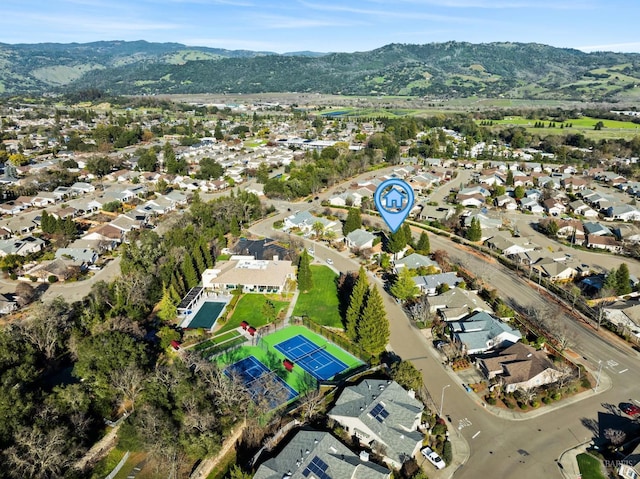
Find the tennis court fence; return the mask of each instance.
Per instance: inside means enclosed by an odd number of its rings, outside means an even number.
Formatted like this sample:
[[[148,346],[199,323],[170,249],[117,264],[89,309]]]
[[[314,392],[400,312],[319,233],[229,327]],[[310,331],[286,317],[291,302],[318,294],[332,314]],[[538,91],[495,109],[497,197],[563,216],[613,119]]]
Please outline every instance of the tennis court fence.
[[[310,330],[322,336],[346,351],[357,357],[369,365],[373,363],[377,363],[377,358],[359,346],[353,343],[342,336],[312,321],[307,317],[295,317],[291,319],[297,324],[302,324]]]

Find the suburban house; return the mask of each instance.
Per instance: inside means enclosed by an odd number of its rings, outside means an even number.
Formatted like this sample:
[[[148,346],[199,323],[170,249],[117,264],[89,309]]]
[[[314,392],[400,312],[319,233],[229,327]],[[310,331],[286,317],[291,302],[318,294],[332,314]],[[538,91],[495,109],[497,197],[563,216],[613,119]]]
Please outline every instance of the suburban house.
[[[245,238],[241,238],[234,246],[231,251],[235,255],[250,256],[258,260],[272,260],[275,258],[290,259],[288,257],[290,253],[289,250],[280,245],[274,240],[269,238],[265,238],[258,240],[252,240]]]
[[[91,249],[85,248],[76,248],[69,247],[65,248],[60,248],[56,251],[55,256],[57,258],[68,258],[83,266],[88,265],[94,264],[99,258],[98,253]]]
[[[456,272],[446,272],[448,273],[443,273],[413,277],[413,280],[420,290],[421,293],[429,296],[433,296],[437,294],[437,290],[441,285],[446,284],[451,288],[455,287],[459,284],[463,282],[463,279],[457,276]]]
[[[613,235],[610,229],[600,223],[596,222],[583,222],[583,226],[585,234],[591,236],[598,236]]]
[[[631,205],[621,205],[617,206],[611,206],[606,210],[607,218],[611,220],[628,221],[636,221],[640,220],[640,211]]]
[[[613,237],[609,236],[603,236],[593,235],[587,234],[585,244],[588,248],[597,249],[604,249],[613,252],[620,252],[622,248],[622,244]]]
[[[305,233],[309,233],[313,230],[313,226],[315,223],[320,222],[326,230],[336,225],[336,222],[328,220],[324,218],[314,216],[308,211],[304,211],[293,214],[284,219],[284,229],[285,231],[296,228]]]
[[[506,256],[516,255],[527,251],[531,251],[538,247],[538,246],[530,242],[527,238],[519,237],[507,237],[500,235],[495,235],[484,243],[490,248],[499,251]]]
[[[349,233],[345,238],[345,242],[349,248],[364,249],[368,249],[373,247],[373,243],[376,238],[376,236],[372,233],[362,229],[358,229]]]
[[[636,479],[640,478],[640,444],[637,444],[633,450],[623,458],[625,459],[621,461],[618,467],[617,472],[620,477],[624,479]]]
[[[397,275],[402,268],[406,268],[414,270],[421,268],[432,268],[434,272],[440,272],[441,269],[437,262],[431,259],[427,256],[416,253],[413,253],[403,258],[394,261],[394,273]]]
[[[495,198],[494,202],[495,206],[508,210],[513,211],[517,209],[517,203],[514,198],[508,195],[509,194],[505,194]]]
[[[124,231],[110,224],[105,224],[89,232],[80,239],[95,245],[95,249],[100,252],[113,249],[124,240]]]
[[[329,433],[313,430],[299,430],[277,455],[261,464],[252,478],[257,479],[310,479],[345,478],[390,479],[391,471],[372,462],[363,460]]]
[[[528,345],[518,342],[495,354],[481,357],[477,359],[477,365],[488,380],[499,380],[502,384],[505,392],[511,392],[521,389],[529,389],[556,382],[563,374],[555,368],[553,363],[543,350],[539,351]]]
[[[483,300],[479,296],[476,292],[456,287],[437,296],[428,297],[427,300],[431,312],[437,312],[442,316],[445,321],[457,320],[466,316],[471,312],[476,311],[482,311],[491,312],[492,308]]]
[[[348,433],[357,437],[362,444],[377,449],[380,445],[384,462],[395,468],[400,468],[402,464],[414,456],[422,445],[423,435],[417,429],[419,425],[424,405],[415,398],[414,391],[407,391],[394,381],[367,379],[356,385],[346,387],[339,396],[334,407],[326,414],[345,428]]]
[[[418,219],[426,221],[435,221],[443,223],[451,217],[456,211],[452,208],[440,206],[427,205],[423,205],[420,211],[416,215]]]
[[[605,317],[612,323],[622,329],[626,329],[633,334],[640,335],[640,302],[636,301],[618,301],[604,308]]]
[[[20,239],[14,239],[0,240],[0,257],[11,255],[27,256],[29,254],[39,252],[44,248],[45,244],[44,240],[30,236]]]
[[[532,266],[533,270],[538,274],[552,281],[567,281],[578,275],[578,271],[572,266],[563,262],[555,261],[550,258],[543,258]]]
[[[57,258],[58,259],[44,261],[25,271],[24,276],[37,278],[40,282],[46,282],[51,277],[55,277],[57,281],[64,281],[79,273],[79,267],[74,261],[61,258]]]
[[[271,261],[267,260],[257,260],[250,256],[232,256],[229,260],[217,262],[215,268],[205,270],[202,275],[202,284],[205,289],[216,291],[226,291],[242,287],[243,292],[270,293],[279,293],[284,291],[287,281],[295,279],[295,270],[291,261],[275,259]]]
[[[538,201],[532,198],[525,198],[520,199],[520,206],[522,210],[527,210],[533,213],[543,213],[544,209],[538,202]]]
[[[629,223],[624,223],[616,226],[613,230],[613,232],[618,240],[624,243],[640,243],[640,228],[633,224]]]
[[[481,229],[495,228],[499,228],[503,226],[502,218],[493,218],[486,215],[482,213],[477,213],[469,215],[464,218],[464,226],[469,227],[473,219],[475,219],[479,222]]]
[[[480,311],[474,313],[459,321],[452,321],[448,323],[452,338],[459,346],[463,350],[468,354],[479,354],[493,349],[497,349],[506,347],[516,343],[522,338],[522,334],[518,330],[511,327],[506,323],[501,321],[485,311]]]
[[[485,198],[482,194],[477,193],[475,194],[466,195],[458,194],[456,198],[457,202],[463,206],[468,207],[481,207],[483,204],[484,206]]]
[[[0,294],[0,314],[7,314],[11,312],[16,310],[18,306],[17,302],[8,298],[5,294]]]
[[[565,213],[566,207],[561,203],[557,201],[552,198],[549,198],[543,202],[544,210],[549,214],[553,216],[559,216]]]

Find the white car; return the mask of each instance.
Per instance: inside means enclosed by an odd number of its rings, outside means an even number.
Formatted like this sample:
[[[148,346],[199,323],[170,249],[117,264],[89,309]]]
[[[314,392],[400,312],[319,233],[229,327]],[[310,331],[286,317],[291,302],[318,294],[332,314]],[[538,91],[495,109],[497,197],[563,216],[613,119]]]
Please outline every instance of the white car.
[[[438,469],[443,469],[446,465],[442,458],[434,451],[430,447],[426,447],[421,450],[422,455]]]
[[[333,260],[331,258],[327,258],[326,260],[327,264],[332,265],[333,265]]]

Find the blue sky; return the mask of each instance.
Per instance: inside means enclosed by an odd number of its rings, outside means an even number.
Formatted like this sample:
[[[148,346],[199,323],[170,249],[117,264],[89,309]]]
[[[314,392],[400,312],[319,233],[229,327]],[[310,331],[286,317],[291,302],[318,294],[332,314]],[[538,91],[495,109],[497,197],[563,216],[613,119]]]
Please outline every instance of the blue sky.
[[[640,14],[640,0],[323,0],[25,0],[0,0],[0,43],[85,42],[101,40],[143,40],[159,42],[173,42],[218,48],[286,52],[309,50],[324,52],[347,52],[371,50],[390,43],[413,43],[418,44],[456,40],[476,43],[498,41],[537,42],[562,47],[578,48],[586,51],[601,50],[640,52],[640,30],[637,24]]]

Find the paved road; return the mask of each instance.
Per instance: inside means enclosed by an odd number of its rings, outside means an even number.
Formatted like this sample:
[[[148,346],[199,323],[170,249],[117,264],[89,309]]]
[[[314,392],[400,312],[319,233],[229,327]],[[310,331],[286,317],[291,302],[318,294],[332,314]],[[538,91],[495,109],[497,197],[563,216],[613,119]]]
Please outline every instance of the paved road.
[[[609,411],[608,406],[632,398],[639,400],[637,365],[638,354],[623,343],[603,341],[601,335],[563,315],[559,319],[574,337],[575,347],[586,359],[581,359],[594,373],[598,368],[598,361],[602,361],[602,375],[606,374],[611,380],[613,388],[583,400],[528,420],[518,421],[496,416],[487,410],[462,388],[460,379],[442,367],[441,358],[424,336],[412,326],[400,306],[381,289],[391,325],[390,347],[423,372],[426,387],[439,408],[442,388],[451,384],[445,391],[444,413],[450,415],[454,424],[465,417],[469,424],[458,433],[468,442],[471,452],[468,462],[455,473],[456,478],[475,478],[479,477],[535,479],[542,477],[559,477],[559,469],[555,461],[563,451],[591,437],[592,433],[584,424],[583,420],[598,420],[598,414]],[[454,261],[459,261],[495,287],[507,301],[515,301],[522,305],[545,306],[548,301],[530,284],[516,276],[498,263],[488,262],[446,239],[430,234],[432,250],[445,249]],[[341,271],[355,270],[359,266],[344,253],[339,253],[321,244],[315,244],[316,257],[322,261],[331,258],[335,269]],[[273,217],[251,228],[254,233],[265,236],[272,234]],[[435,472],[433,477],[450,477],[454,471]]]
[[[82,281],[65,283],[58,283],[51,285],[43,295],[41,299],[45,301],[53,298],[61,294],[68,303],[82,300],[90,291],[93,284],[99,281],[111,282],[120,275],[120,257],[118,256],[103,268],[90,277]]]

